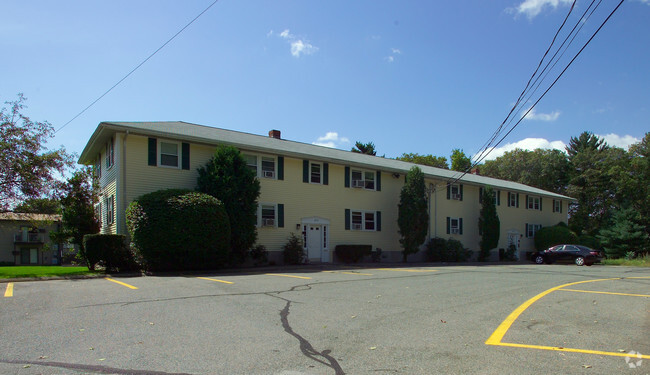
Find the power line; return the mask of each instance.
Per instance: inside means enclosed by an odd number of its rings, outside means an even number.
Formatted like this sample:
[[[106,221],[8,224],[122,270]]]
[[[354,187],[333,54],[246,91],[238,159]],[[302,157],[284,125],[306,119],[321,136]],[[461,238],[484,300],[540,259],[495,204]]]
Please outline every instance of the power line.
[[[86,107],[80,112],[54,132],[55,134],[64,128],[73,121],[85,112],[110,92],[144,64],[155,55],[180,34],[220,0],[215,0],[207,7],[194,18],[163,44],[134,68],[127,74],[111,87]]]
[[[610,13],[588,40],[570,61],[551,84],[544,92],[524,114],[498,141],[490,150],[488,145],[481,153],[482,156],[473,163],[468,170],[466,170],[458,177],[447,183],[446,185],[451,185],[455,183],[468,173],[469,171],[487,157],[487,155],[505,139],[534,108],[541,100],[559,80],[577,58],[590,43],[619,8],[625,0],[621,0],[615,8]],[[582,18],[578,21],[581,22]]]

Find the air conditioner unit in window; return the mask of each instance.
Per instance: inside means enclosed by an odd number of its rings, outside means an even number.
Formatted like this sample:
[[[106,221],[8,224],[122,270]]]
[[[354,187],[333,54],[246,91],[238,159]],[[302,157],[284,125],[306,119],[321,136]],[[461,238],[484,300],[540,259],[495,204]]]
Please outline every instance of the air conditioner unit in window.
[[[266,218],[262,219],[262,226],[269,227],[271,227],[275,225],[275,220],[271,218]]]
[[[459,234],[459,229],[457,228],[451,228],[451,234]]]
[[[461,199],[461,195],[457,193],[456,194],[452,194],[452,199],[456,200],[460,200]]]
[[[274,178],[275,176],[275,175],[274,171],[263,171],[263,177],[266,178]]]
[[[362,228],[362,224],[357,223],[353,223],[352,225],[352,229],[355,230],[361,230]]]
[[[365,187],[365,183],[364,180],[352,180],[352,185],[350,185],[354,188],[363,188]]]

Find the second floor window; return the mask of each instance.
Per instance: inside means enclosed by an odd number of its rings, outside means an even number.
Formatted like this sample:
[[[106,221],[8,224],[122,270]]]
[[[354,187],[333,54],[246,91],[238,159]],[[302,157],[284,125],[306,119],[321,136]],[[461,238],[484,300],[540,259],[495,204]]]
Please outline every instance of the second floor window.
[[[112,137],[109,142],[106,145],[106,165],[107,169],[111,168],[114,164],[114,140]]]
[[[160,144],[160,165],[165,166],[179,168],[179,147],[178,143],[167,142],[161,141]]]

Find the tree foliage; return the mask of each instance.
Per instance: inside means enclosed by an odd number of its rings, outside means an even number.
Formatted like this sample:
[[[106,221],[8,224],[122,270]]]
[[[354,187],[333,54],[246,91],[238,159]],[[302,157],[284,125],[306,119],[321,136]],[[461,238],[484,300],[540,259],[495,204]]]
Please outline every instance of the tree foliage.
[[[632,208],[626,208],[617,211],[613,216],[611,225],[600,231],[598,238],[601,242],[607,256],[611,258],[620,258],[625,256],[629,252],[633,252],[638,255],[647,251],[648,242],[650,239],[647,234],[643,225],[639,224],[640,218],[640,214]]]
[[[244,262],[249,251],[253,246],[257,238],[256,225],[258,198],[260,194],[260,183],[255,174],[247,165],[245,160],[237,149],[231,146],[219,146],[210,160],[202,167],[198,169],[197,190],[209,194],[222,202],[228,215],[231,228],[231,262],[238,263]]]
[[[429,217],[427,210],[427,196],[424,175],[419,167],[415,166],[408,171],[406,178],[406,182],[401,191],[398,209],[398,222],[399,232],[401,236],[400,243],[403,248],[403,260],[406,262],[408,255],[418,252],[419,248],[424,242],[428,231]]]
[[[399,160],[427,166],[428,166],[446,169],[449,169],[448,163],[445,157],[434,156],[430,154],[426,155],[421,155],[417,153],[404,153],[395,159]]]
[[[463,150],[459,149],[453,149],[450,159],[451,159],[451,170],[458,171],[462,172],[469,171],[472,165],[471,160],[464,152]]]
[[[539,251],[547,249],[552,246],[562,244],[573,244],[578,243],[578,236],[568,228],[564,222],[562,222],[554,226],[544,227],[537,231],[534,239],[535,249]]]
[[[376,151],[375,146],[373,142],[364,143],[357,141],[351,151],[355,153],[360,153],[369,155],[376,156]]]
[[[478,261],[487,261],[490,256],[490,251],[498,246],[500,234],[500,221],[497,214],[495,198],[495,192],[493,188],[489,186],[483,189],[482,203],[482,207],[480,211],[479,219],[478,223],[479,227],[479,233],[481,233],[481,239],[479,244],[480,250],[478,257]]]
[[[48,122],[33,121],[23,113],[26,99],[22,94],[18,94],[17,100],[5,102],[9,107],[0,109],[0,211],[5,211],[20,201],[29,198],[37,198],[56,191],[60,185],[60,181],[55,178],[58,173],[63,174],[66,168],[72,165],[72,159],[65,151],[63,147],[53,151],[46,150],[45,143],[54,136],[54,130]]]
[[[80,250],[80,257],[85,260],[86,256],[83,244],[83,235],[99,233],[100,225],[94,209],[94,205],[97,201],[96,189],[93,184],[92,171],[90,167],[84,167],[83,169],[75,171],[73,174],[61,188],[60,199],[62,214],[62,229],[52,235],[61,242],[69,242],[78,245]]]
[[[14,207],[13,212],[20,213],[29,213],[52,214],[61,214],[61,203],[58,199],[52,198],[29,198]]]

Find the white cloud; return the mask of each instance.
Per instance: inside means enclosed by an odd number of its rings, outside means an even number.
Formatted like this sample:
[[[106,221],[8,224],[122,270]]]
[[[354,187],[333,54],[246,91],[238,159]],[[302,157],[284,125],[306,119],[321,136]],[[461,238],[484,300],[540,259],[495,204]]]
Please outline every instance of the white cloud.
[[[394,48],[391,49],[393,54],[401,54],[401,50]]]
[[[327,132],[325,136],[320,137],[314,142],[311,144],[323,146],[331,148],[336,148],[350,143],[349,139],[345,137],[340,137],[337,132]]]
[[[607,144],[611,146],[614,146],[628,150],[631,144],[638,143],[642,140],[635,137],[628,135],[620,136],[616,134],[611,133],[606,135],[598,135],[598,137],[604,139]]]
[[[537,113],[535,109],[534,108],[526,115],[525,120],[531,120],[544,121],[548,122],[557,120],[560,114],[560,112],[559,111],[555,111],[550,113],[545,114],[543,113]],[[526,113],[526,111],[523,112]]]
[[[391,48],[391,55],[384,57],[385,60],[389,63],[391,63],[395,61],[395,59],[396,55],[400,55],[402,54],[401,50],[400,50],[396,48]]]
[[[389,61],[387,62],[392,63],[394,60],[394,56],[389,56],[385,57],[386,61]]]
[[[534,18],[541,13],[544,8],[549,7],[556,9],[560,6],[569,6],[574,2],[571,0],[525,0],[518,5],[513,8],[509,8],[508,11],[516,14],[517,15],[526,15],[530,20]]]
[[[543,138],[527,138],[516,142],[507,144],[501,147],[496,148],[492,148],[492,150],[484,160],[493,160],[504,155],[507,151],[512,151],[518,148],[520,149],[533,151],[538,148],[545,149],[557,149],[564,152],[566,145],[563,141],[549,141]]]
[[[318,47],[314,46],[307,40],[303,38],[300,38],[295,35],[291,33],[289,29],[286,29],[279,33],[280,34],[276,34],[271,30],[267,35],[267,37],[275,34],[280,38],[288,41],[290,45],[290,51],[293,57],[299,58],[302,55],[310,55],[318,51]]]

